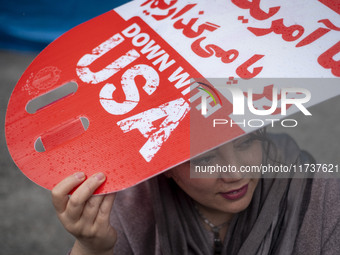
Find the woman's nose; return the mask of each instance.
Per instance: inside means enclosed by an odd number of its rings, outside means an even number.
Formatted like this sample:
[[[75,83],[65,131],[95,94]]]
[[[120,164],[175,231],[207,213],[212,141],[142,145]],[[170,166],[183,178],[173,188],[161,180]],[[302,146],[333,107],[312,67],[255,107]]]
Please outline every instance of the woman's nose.
[[[236,172],[230,171],[224,172],[220,173],[220,174],[219,178],[224,182],[228,183],[237,182],[244,178],[245,178],[243,174],[238,170],[234,171]]]

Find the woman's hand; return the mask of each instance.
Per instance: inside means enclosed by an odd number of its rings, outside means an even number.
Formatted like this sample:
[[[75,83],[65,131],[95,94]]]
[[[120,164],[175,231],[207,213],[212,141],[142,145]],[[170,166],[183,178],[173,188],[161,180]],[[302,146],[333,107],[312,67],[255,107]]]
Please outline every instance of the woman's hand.
[[[80,172],[66,178],[55,186],[52,192],[52,200],[58,216],[65,229],[73,235],[77,239],[72,250],[71,254],[113,254],[113,248],[117,239],[117,235],[109,220],[110,216],[110,212],[115,198],[115,194],[93,196],[94,191],[104,182],[106,177],[103,173],[99,173],[92,176],[85,181],[85,174]],[[76,187],[80,185],[69,198],[68,194]]]

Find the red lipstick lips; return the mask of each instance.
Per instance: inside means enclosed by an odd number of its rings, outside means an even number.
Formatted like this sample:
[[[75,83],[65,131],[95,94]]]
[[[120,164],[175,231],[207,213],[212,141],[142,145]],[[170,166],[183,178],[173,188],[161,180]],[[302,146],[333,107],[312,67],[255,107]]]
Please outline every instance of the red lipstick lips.
[[[248,184],[244,186],[239,189],[230,191],[225,193],[220,193],[225,199],[232,200],[236,200],[242,198],[247,192],[248,188]]]

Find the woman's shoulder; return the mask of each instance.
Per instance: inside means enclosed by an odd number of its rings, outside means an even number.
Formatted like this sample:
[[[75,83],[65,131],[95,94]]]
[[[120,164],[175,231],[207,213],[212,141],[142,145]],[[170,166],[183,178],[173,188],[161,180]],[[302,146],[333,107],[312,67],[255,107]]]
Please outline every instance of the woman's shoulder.
[[[298,233],[295,242],[294,254],[340,254],[340,216],[340,178],[336,175],[324,175],[316,173],[310,173],[307,175],[293,175],[289,186],[291,190],[289,200],[294,204],[290,207],[293,211],[300,206],[304,213],[300,215],[301,219]],[[286,134],[269,134],[268,137],[275,147],[275,154],[277,162],[283,162],[286,164],[291,164],[304,166],[306,164],[316,164],[315,159],[307,152],[300,149],[298,145],[292,137]],[[300,192],[304,192],[303,201],[295,199],[298,195],[297,191],[304,184],[308,184],[304,190],[302,187]],[[294,203],[300,201],[299,204]]]
[[[330,178],[326,179],[322,178],[314,178],[311,190],[310,200],[296,241],[295,250],[296,254],[340,254],[340,238],[339,240],[340,232],[340,180],[337,178]]]

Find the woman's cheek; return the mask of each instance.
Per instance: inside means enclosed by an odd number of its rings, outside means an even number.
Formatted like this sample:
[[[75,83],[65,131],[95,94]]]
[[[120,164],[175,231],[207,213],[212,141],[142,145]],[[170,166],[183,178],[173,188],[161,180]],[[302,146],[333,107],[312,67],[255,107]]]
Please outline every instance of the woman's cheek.
[[[262,161],[262,145],[261,141],[254,141],[251,147],[244,151],[242,151],[241,150],[239,158],[241,162],[242,161],[241,165],[257,166],[261,165]]]
[[[199,199],[204,197],[209,196],[210,193],[213,193],[214,187],[216,187],[216,180],[218,179],[212,178],[190,178],[190,166],[188,167],[183,166],[185,165],[180,165],[174,169],[170,170],[171,172],[170,176],[178,185],[183,190],[190,196],[194,199]]]

